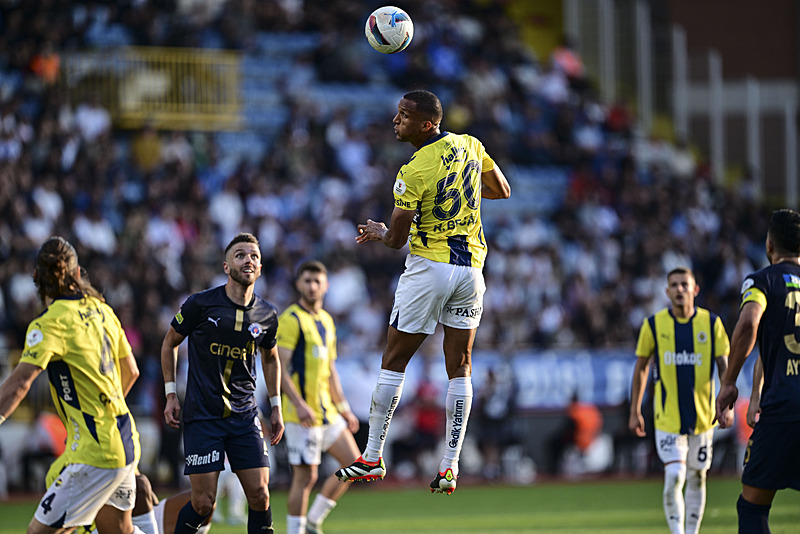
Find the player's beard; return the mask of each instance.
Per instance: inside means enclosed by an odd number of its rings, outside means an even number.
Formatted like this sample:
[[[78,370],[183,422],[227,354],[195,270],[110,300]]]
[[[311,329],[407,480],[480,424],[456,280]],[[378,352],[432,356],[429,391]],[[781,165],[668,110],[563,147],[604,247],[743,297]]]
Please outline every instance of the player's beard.
[[[232,280],[244,287],[252,286],[260,275],[260,268],[254,268],[253,273],[252,279],[248,279],[243,274],[241,270],[235,269],[230,269],[230,276]]]

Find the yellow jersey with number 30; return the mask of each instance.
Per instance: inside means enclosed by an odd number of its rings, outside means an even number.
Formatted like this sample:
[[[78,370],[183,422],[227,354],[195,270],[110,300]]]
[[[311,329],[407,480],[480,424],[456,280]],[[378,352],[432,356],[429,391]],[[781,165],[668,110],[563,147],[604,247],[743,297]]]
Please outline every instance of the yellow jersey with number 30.
[[[58,413],[67,431],[67,441],[63,461],[68,464],[79,463],[107,469],[123,467],[140,458],[139,439],[134,420],[125,401],[122,389],[119,360],[130,356],[132,352],[118,318],[110,307],[97,298],[86,296],[82,297],[56,299],[42,314],[31,322],[27,331],[25,346],[20,361],[45,369],[49,378],[52,397]]]
[[[409,248],[411,253],[438,262],[482,268],[487,254],[480,213],[481,195],[481,174],[494,168],[494,163],[479,140],[469,135],[443,132],[424,144],[399,171],[393,189],[396,208],[416,211],[410,234]]]

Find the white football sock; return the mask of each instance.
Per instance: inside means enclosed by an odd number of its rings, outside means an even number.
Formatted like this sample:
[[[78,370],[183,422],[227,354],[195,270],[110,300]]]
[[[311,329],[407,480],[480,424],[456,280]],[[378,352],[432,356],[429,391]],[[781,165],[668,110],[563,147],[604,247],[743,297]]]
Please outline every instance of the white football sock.
[[[382,455],[386,436],[392,418],[401,396],[405,374],[381,369],[375,389],[372,396],[369,420],[369,436],[363,459],[369,462],[377,461]]]
[[[446,399],[446,414],[445,449],[444,456],[439,468],[439,472],[444,472],[447,468],[451,468],[454,474],[458,475],[458,463],[466,431],[472,403],[473,391],[471,377],[458,377],[450,379]]]
[[[145,534],[159,534],[158,528],[154,511],[151,509],[148,513],[132,517],[132,523],[136,526]]]
[[[317,494],[314,501],[309,509],[307,516],[309,522],[319,525],[322,524],[330,512],[336,505],[336,501],[327,498],[321,494]]]
[[[305,534],[306,524],[306,516],[297,516],[287,515],[287,534]]]
[[[684,509],[683,488],[686,477],[686,467],[684,463],[678,462],[674,462],[665,465],[665,481],[663,493],[663,505],[669,529],[671,534],[684,534]]]
[[[690,469],[687,474],[685,502],[686,516],[686,523],[685,534],[698,534],[703,517],[706,500],[706,470],[698,470]]]

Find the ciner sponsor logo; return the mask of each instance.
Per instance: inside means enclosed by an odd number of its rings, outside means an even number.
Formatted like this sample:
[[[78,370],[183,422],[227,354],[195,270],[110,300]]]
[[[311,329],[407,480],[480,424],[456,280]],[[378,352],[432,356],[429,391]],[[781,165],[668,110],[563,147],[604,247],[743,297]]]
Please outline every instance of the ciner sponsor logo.
[[[232,347],[228,345],[219,343],[213,343],[209,346],[209,350],[213,355],[218,356],[235,359],[246,359],[247,357],[255,352],[252,342],[243,348],[237,347]]]

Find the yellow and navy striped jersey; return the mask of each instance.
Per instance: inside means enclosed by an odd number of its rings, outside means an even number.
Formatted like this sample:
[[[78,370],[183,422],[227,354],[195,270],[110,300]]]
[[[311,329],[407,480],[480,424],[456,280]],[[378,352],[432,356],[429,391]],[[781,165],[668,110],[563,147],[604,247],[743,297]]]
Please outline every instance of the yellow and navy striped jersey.
[[[51,392],[58,413],[67,431],[67,442],[63,460],[67,463],[79,463],[107,469],[123,467],[139,459],[140,452],[139,439],[134,420],[125,401],[122,389],[119,359],[131,357],[131,348],[117,317],[108,305],[91,296],[57,299],[28,326],[24,351],[20,360],[47,370]]]
[[[321,310],[316,314],[311,313],[296,303],[288,307],[279,317],[278,337],[277,341],[278,347],[291,350],[292,354],[288,371],[296,388],[310,408],[314,411],[318,424],[327,424],[331,422],[332,416],[338,413],[331,399],[329,381],[332,366],[337,356],[336,345],[336,328],[332,318],[328,312]],[[284,422],[299,423],[295,407],[284,394],[282,405]]]
[[[711,429],[714,415],[715,389],[714,375],[715,369],[715,358],[728,355],[730,348],[729,340],[720,318],[706,309],[696,307],[693,317],[683,319],[675,317],[670,309],[665,309],[645,319],[640,330],[636,351],[637,358],[655,356],[654,377],[655,384],[654,397],[655,429],[676,434],[699,434]]]
[[[393,188],[396,208],[416,211],[410,234],[409,248],[411,253],[439,262],[482,268],[487,252],[480,213],[481,195],[481,174],[494,168],[494,161],[489,157],[480,141],[472,136],[444,132],[427,142],[415,152],[410,161],[400,168]]]
[[[790,262],[778,262],[745,277],[742,287],[742,305],[751,301],[759,303],[764,310],[758,329],[758,347],[764,370],[764,380],[760,405],[761,411],[760,422],[787,422],[800,420],[800,267]]]

